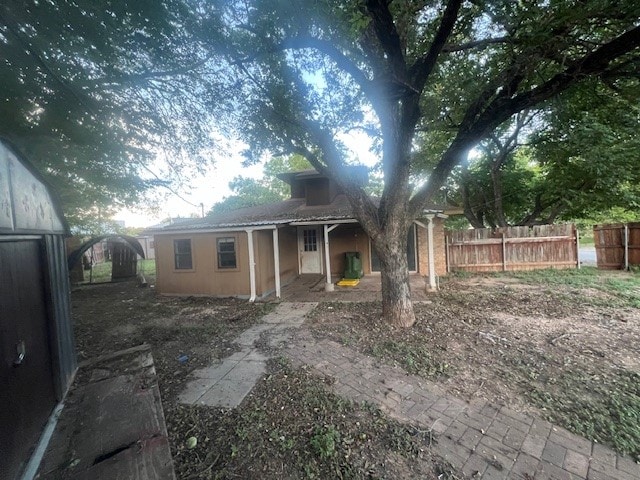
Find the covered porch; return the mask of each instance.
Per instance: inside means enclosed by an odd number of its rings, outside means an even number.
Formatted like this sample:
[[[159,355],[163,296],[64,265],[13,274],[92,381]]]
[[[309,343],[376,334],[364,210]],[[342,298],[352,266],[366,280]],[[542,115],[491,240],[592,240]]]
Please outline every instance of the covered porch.
[[[325,287],[327,278],[322,274],[306,274],[300,276],[287,285],[282,287],[281,294],[281,300],[291,302],[322,302],[381,301],[381,279],[379,275],[367,275],[362,278],[357,286],[349,287],[342,287],[335,284],[341,279],[337,276],[332,276],[334,291],[327,291]],[[424,301],[429,299],[425,277],[419,274],[410,274],[410,285],[413,301]]]

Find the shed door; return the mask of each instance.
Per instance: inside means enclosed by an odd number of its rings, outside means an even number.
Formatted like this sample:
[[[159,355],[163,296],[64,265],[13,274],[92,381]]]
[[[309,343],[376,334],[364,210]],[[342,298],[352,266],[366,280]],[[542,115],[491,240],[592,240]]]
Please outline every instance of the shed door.
[[[312,227],[298,228],[299,257],[300,263],[300,274],[307,274],[322,273],[322,260],[321,256],[322,252],[321,246],[322,242],[322,237],[318,228]]]
[[[0,241],[0,433],[0,450],[1,454],[0,469],[0,478],[15,478],[29,457],[56,402],[53,382],[43,278],[43,266],[39,241]],[[19,350],[24,350],[24,357],[20,360]]]

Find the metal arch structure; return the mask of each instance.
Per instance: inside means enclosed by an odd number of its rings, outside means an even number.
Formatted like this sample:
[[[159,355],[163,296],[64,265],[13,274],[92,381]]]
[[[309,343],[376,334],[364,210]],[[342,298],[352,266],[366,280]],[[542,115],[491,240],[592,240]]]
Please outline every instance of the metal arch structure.
[[[70,253],[67,261],[69,270],[72,270],[76,263],[81,259],[83,254],[94,245],[105,240],[120,241],[134,252],[139,255],[144,259],[145,258],[144,249],[137,239],[131,236],[115,234],[107,234],[98,236],[92,238]]]

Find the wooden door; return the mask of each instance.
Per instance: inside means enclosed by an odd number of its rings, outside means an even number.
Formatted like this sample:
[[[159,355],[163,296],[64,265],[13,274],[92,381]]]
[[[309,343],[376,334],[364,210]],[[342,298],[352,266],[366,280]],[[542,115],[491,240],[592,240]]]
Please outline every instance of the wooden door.
[[[54,391],[46,304],[43,277],[43,266],[40,241],[35,240],[19,241],[0,241],[0,433],[0,478],[12,479],[17,477],[29,457],[56,402]]]
[[[322,260],[321,255],[322,251],[321,247],[322,237],[317,227],[301,227],[298,231],[299,254],[300,264],[300,274],[313,274],[322,273]]]

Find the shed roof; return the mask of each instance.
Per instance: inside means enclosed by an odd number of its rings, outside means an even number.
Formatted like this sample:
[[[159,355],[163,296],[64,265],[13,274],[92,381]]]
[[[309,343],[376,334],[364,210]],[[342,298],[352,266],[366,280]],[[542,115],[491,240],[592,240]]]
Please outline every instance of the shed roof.
[[[0,234],[41,234],[45,233],[66,234],[69,230],[56,194],[46,181],[33,165],[7,140],[0,138]]]

